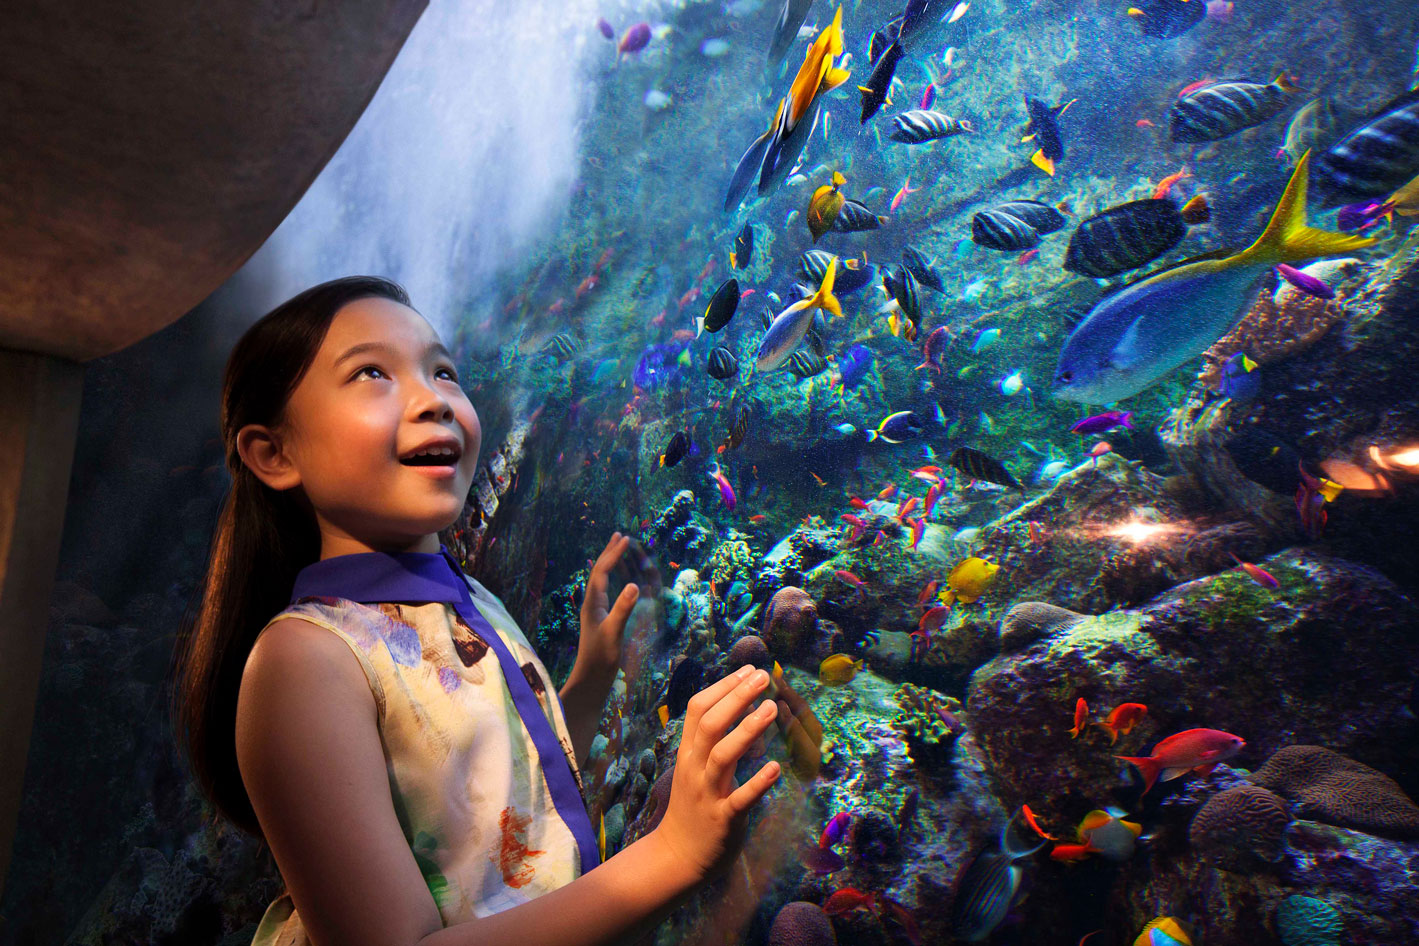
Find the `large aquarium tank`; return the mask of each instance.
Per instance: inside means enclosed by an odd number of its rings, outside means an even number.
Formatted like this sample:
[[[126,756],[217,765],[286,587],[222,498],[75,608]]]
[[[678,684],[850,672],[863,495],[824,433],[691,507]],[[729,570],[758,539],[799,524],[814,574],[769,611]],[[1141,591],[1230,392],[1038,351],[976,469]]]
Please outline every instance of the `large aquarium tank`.
[[[89,365],[18,831],[0,910],[0,939],[11,944],[246,944],[283,883],[263,845],[215,817],[178,755],[169,709],[173,644],[196,607],[213,528],[230,481],[217,428],[221,369],[238,335],[273,306],[318,281],[358,273],[395,278],[448,343],[485,431],[477,481],[444,544],[508,606],[557,682],[571,671],[589,566],[614,530],[638,540],[643,590],[584,778],[584,801],[611,857],[658,824],[690,695],[748,662],[771,671],[778,718],[739,775],[778,759],[783,774],[752,813],[741,858],[640,942],[645,944],[1159,946],[1404,946],[1419,942],[1419,71],[1419,6],[1409,0],[929,0],[435,3],[428,7],[357,125],[281,227],[227,283],[175,325]]]

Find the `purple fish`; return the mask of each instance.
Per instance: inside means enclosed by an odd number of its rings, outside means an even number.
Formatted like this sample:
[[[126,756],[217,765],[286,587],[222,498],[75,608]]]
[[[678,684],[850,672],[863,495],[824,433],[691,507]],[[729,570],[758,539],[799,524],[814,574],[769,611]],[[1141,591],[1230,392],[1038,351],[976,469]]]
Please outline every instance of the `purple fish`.
[[[815,873],[822,874],[829,874],[842,869],[845,865],[844,859],[831,849],[816,846],[806,845],[800,851],[800,862],[807,868]]]
[[[1253,400],[1260,392],[1260,378],[1256,363],[1252,361],[1242,352],[1237,352],[1227,359],[1222,368],[1216,391],[1222,396],[1239,402]]]
[[[609,40],[613,40],[615,37],[614,27],[604,18],[598,18],[596,25],[599,30],[604,37]]]
[[[1394,202],[1366,201],[1341,207],[1337,215],[1337,228],[1343,232],[1362,231],[1391,215],[1395,207]]]
[[[847,812],[839,812],[828,821],[823,830],[819,843],[820,848],[830,848],[841,840],[851,821],[851,814]]]
[[[1286,264],[1280,264],[1275,267],[1279,275],[1288,283],[1306,294],[1325,300],[1333,299],[1335,294],[1332,288],[1326,283],[1318,278]]]
[[[1111,410],[1082,419],[1075,423],[1069,430],[1074,433],[1085,435],[1105,432],[1119,426],[1130,430],[1135,429],[1131,423],[1132,411],[1121,412],[1115,410]]]
[[[622,36],[618,46],[618,52],[622,54],[634,53],[644,49],[651,39],[651,26],[644,21],[630,26]]]
[[[1320,490],[1321,484],[1319,480],[1306,472],[1303,466],[1299,466],[1300,479],[1295,499],[1297,509],[1303,529],[1308,537],[1313,540],[1318,539],[1328,519],[1324,506],[1326,501]]]

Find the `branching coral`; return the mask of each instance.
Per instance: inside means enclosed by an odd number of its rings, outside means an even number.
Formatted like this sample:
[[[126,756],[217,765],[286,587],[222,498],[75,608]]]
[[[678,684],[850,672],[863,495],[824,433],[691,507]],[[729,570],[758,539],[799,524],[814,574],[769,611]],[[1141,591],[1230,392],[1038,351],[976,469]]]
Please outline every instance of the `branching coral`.
[[[751,573],[755,562],[755,556],[742,534],[731,530],[728,538],[717,545],[710,557],[708,564],[712,579],[719,587],[726,588],[733,582],[743,579],[747,580]]]

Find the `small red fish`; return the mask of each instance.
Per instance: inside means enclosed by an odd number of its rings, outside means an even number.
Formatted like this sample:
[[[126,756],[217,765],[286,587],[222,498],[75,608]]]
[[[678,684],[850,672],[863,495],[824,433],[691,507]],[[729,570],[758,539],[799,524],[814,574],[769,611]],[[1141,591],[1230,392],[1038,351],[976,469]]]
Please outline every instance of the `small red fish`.
[[[1211,78],[1205,78],[1188,84],[1183,87],[1178,94],[1180,98],[1192,92],[1211,84],[1214,80]]]
[[[710,256],[700,273],[696,279],[696,283],[701,283],[712,274],[716,265],[716,261],[714,257]]]
[[[861,591],[865,590],[865,584],[863,580],[850,571],[838,569],[834,571],[835,576],[846,583]]]
[[[928,632],[938,630],[950,614],[951,608],[944,605],[937,605],[925,612],[919,620],[918,631]]]
[[[1184,165],[1179,171],[1164,177],[1156,187],[1152,195],[1153,199],[1160,199],[1168,197],[1170,195],[1172,187],[1184,178],[1190,175],[1189,169]]]
[[[673,569],[677,569],[680,567],[678,563],[673,561],[668,562],[669,567]]]
[[[651,319],[650,324],[656,327],[663,327],[666,319],[666,312],[663,308],[655,317]]]
[[[565,299],[560,297],[548,306],[547,313],[550,314],[554,314],[562,311],[565,305]]]
[[[840,515],[840,520],[848,524],[856,527],[865,525],[864,521],[859,517],[853,514],[845,513]]]
[[[826,481],[825,481],[814,472],[810,471],[810,473],[814,479],[820,487],[826,487],[827,485]]]
[[[1015,261],[1017,265],[1022,266],[1026,265],[1035,259],[1039,253],[1039,248],[1035,247],[1025,251]]]
[[[872,543],[873,547],[881,546],[886,540],[886,534],[883,530],[878,530],[877,534]]]
[[[1119,734],[1128,734],[1147,714],[1147,705],[1136,703],[1123,703],[1113,709],[1105,721],[1095,724],[1109,731],[1111,738],[1111,744],[1116,743]]]
[[[889,485],[879,492],[878,499],[884,501],[888,501],[895,496],[898,490],[897,485],[893,484]]]
[[[1157,127],[1153,121],[1147,118],[1136,120],[1136,127],[1142,129],[1153,128]]]
[[[574,292],[574,297],[579,300],[588,292],[596,287],[600,283],[597,275],[593,273],[588,275],[579,283]]]
[[[1268,572],[1256,565],[1242,561],[1229,551],[1229,554],[1242,570],[1258,584],[1270,589],[1279,588],[1279,582]]]
[[[922,518],[927,520],[931,516],[935,506],[941,495],[944,491],[945,485],[943,481],[938,481],[929,488],[924,502]]]
[[[688,305],[692,303],[701,296],[701,291],[698,286],[692,287],[683,294],[678,303],[679,309],[683,310]]]
[[[1077,699],[1073,717],[1074,725],[1070,732],[1072,737],[1077,739],[1084,729],[1086,725],[1088,717],[1088,705],[1082,697]]]
[[[925,521],[921,518],[910,520],[912,531],[911,549],[915,552],[924,536],[925,526]]]
[[[1037,818],[1027,804],[1023,804],[1021,810],[1022,814],[1029,827],[1045,840],[1054,841],[1062,840],[1045,832],[1038,822]]]
[[[924,90],[920,100],[918,108],[924,110],[930,109],[934,101],[936,89],[934,83],[929,83]]]
[[[913,475],[924,474],[939,480],[940,476],[944,469],[934,465],[926,465],[910,471]]]
[[[762,514],[757,514],[749,517],[749,521],[752,523],[757,524],[763,523],[768,518]]]
[[[900,522],[905,522],[907,515],[915,509],[921,502],[920,497],[908,496],[902,500],[894,517]]]
[[[1094,445],[1087,454],[1093,459],[1095,467],[1099,457],[1112,451],[1111,444],[1106,441],[1100,441]]]
[[[878,901],[876,892],[864,892],[851,887],[847,887],[837,890],[823,903],[822,911],[830,916],[838,916],[859,908],[876,910]]]
[[[851,497],[848,502],[852,507],[863,510],[868,510],[869,506],[867,502],[857,497]]]
[[[910,179],[909,174],[902,186],[892,199],[889,212],[894,213],[898,210],[907,195],[918,191],[922,188],[909,189],[909,181]]]
[[[1212,729],[1192,729],[1170,736],[1155,745],[1151,757],[1114,757],[1137,767],[1145,783],[1144,794],[1160,779],[1168,781],[1192,771],[1202,775],[1208,775],[1217,764],[1233,757],[1245,747],[1245,740],[1232,734]]]
[[[935,596],[938,585],[937,580],[933,580],[924,585],[919,595],[917,601],[917,607],[923,607]]]

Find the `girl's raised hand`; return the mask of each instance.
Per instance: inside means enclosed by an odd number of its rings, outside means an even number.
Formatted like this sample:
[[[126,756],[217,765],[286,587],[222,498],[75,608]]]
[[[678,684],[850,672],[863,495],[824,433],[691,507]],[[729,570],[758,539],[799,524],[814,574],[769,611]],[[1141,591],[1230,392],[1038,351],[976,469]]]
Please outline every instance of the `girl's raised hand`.
[[[629,537],[616,532],[591,568],[581,609],[581,630],[577,658],[578,662],[587,661],[587,665],[602,668],[614,668],[619,665],[626,622],[641,593],[636,583],[629,583],[622,589],[613,606],[608,599],[608,577],[631,546]]]
[[[687,708],[665,814],[653,832],[679,859],[690,866],[705,880],[715,879],[728,870],[743,844],[748,812],[777,780],[780,770],[778,762],[767,762],[741,787],[733,777],[738,761],[777,717],[776,703],[766,699],[747,716],[743,714],[768,685],[769,675],[749,665],[691,696]]]

